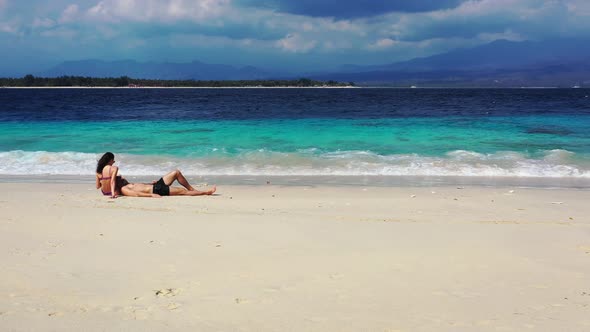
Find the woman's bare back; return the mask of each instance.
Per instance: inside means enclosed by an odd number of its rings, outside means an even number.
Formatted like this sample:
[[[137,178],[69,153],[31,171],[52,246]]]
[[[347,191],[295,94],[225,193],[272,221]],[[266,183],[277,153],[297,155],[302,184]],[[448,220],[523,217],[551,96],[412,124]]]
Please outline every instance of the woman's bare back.
[[[101,186],[101,191],[104,193],[110,193],[112,192],[111,183],[111,178],[112,176],[116,176],[117,172],[117,167],[108,165],[103,168],[102,174],[96,174],[99,178]]]

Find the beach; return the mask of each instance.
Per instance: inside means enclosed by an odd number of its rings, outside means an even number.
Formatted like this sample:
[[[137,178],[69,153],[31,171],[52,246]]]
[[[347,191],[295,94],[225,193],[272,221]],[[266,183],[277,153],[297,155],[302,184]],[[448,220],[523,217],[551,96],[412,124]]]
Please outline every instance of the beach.
[[[242,1],[220,0],[78,1],[0,0],[0,45],[5,49],[0,68],[0,332],[151,332],[590,332],[590,12],[590,0],[522,1],[464,0],[442,1]]]
[[[3,267],[0,282],[0,330],[7,331],[424,331],[590,331],[590,193],[589,189],[461,186],[399,187],[265,184],[220,186],[216,196],[201,197],[127,198],[111,199],[101,196],[91,183],[0,183],[0,242]]]

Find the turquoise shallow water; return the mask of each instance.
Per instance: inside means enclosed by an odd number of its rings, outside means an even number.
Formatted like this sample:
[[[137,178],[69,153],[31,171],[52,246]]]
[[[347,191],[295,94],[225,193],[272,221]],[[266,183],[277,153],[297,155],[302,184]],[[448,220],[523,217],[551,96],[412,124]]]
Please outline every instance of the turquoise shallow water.
[[[414,153],[427,156],[443,155],[453,150],[465,150],[483,153],[492,153],[500,151],[511,151],[535,155],[547,150],[561,149],[573,152],[582,156],[590,153],[590,127],[587,116],[569,117],[551,116],[539,117],[449,118],[372,119],[366,120],[332,119],[215,121],[182,121],[60,122],[0,123],[0,151],[16,150],[62,152],[67,151],[97,153],[109,150],[145,155],[166,155],[178,157],[205,157],[219,155],[234,155],[249,151],[264,150],[278,152],[295,152],[303,150],[317,149],[318,153],[345,151],[362,151],[385,155]]]
[[[578,178],[590,178],[590,100],[586,91],[570,90],[537,91],[531,90],[439,89],[415,91],[386,89],[284,90],[175,90],[38,90],[0,91],[0,175],[77,175],[92,174],[98,157],[106,151],[114,152],[125,175],[158,175],[172,168],[180,168],[188,175],[287,176],[420,176]]]
[[[0,155],[6,162],[0,168],[0,173],[71,174],[90,171],[97,156],[108,150],[125,155],[121,162],[132,164],[134,169],[146,173],[160,173],[174,162],[195,173],[231,174],[368,175],[422,175],[587,176],[590,169],[590,130],[586,116],[515,117],[465,118],[461,117],[384,119],[307,119],[291,120],[283,119],[195,121],[162,121],[84,122],[73,121],[57,122],[1,123]]]

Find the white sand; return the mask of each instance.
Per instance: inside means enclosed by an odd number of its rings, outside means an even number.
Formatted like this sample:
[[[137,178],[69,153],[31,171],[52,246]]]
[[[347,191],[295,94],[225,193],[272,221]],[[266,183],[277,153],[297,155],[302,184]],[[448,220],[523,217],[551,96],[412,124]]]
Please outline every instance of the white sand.
[[[0,251],[2,266],[0,277],[0,331],[12,331],[434,331],[590,331],[590,191],[504,188],[419,188],[223,186],[215,197],[122,198],[109,200],[87,185],[2,183],[0,187]]]

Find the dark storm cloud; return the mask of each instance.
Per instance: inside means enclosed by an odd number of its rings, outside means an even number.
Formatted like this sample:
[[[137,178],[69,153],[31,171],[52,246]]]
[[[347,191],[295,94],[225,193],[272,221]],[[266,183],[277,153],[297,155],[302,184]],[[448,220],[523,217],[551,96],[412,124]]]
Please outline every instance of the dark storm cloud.
[[[276,10],[282,12],[307,16],[318,17],[329,17],[342,18],[346,19],[376,16],[392,12],[403,12],[407,13],[426,12],[436,10],[454,8],[467,0],[377,0],[354,1],[346,0],[238,0],[237,3],[246,6],[256,7]]]

